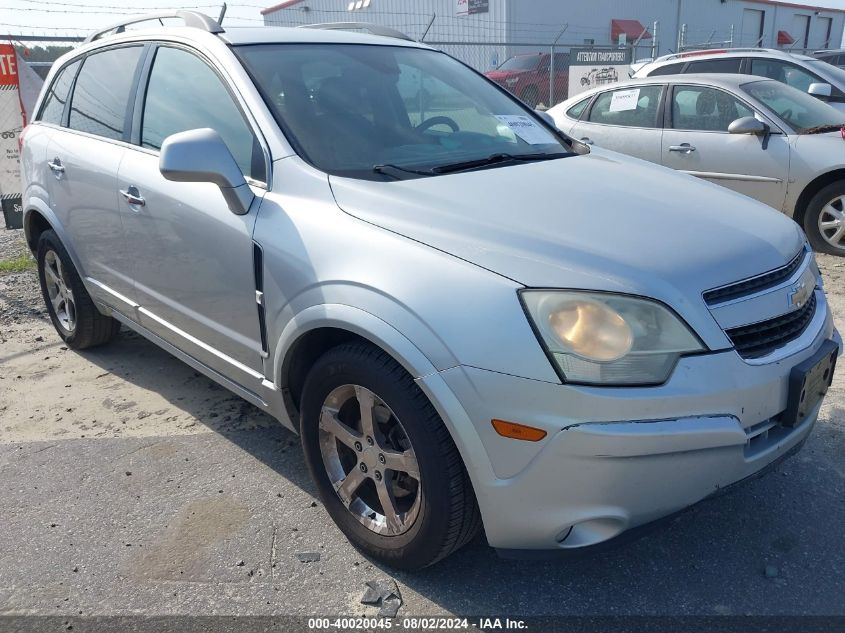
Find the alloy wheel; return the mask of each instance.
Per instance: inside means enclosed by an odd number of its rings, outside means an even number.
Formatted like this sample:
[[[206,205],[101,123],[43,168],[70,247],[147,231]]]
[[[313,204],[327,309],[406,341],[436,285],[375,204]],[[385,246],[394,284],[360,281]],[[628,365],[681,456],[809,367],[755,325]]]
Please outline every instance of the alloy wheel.
[[[374,533],[387,536],[402,535],[410,529],[419,514],[423,491],[417,458],[407,434],[395,414],[375,393],[359,385],[343,385],[333,390],[324,401],[319,419],[319,443],[323,464],[340,501],[359,522]]]
[[[821,236],[832,246],[837,249],[845,250],[845,196],[838,196],[822,208],[818,218],[818,225]]]
[[[73,293],[66,280],[65,273],[61,260],[54,250],[48,250],[44,258],[44,269],[47,292],[58,322],[62,329],[72,334],[76,326],[76,308]]]

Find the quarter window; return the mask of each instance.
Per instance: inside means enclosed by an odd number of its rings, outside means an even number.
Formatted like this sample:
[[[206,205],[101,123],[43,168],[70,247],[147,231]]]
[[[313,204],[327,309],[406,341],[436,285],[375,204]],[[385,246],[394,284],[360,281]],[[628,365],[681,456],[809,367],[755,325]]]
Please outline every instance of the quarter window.
[[[670,64],[663,66],[657,68],[649,73],[647,76],[651,77],[658,76],[662,76],[676,74],[680,74],[686,62],[682,62],[680,63]]]
[[[688,73],[739,73],[740,69],[741,57],[734,57],[732,58],[719,58],[703,60],[691,62],[686,71]]]
[[[737,99],[724,91],[712,88],[699,86],[675,86],[672,102],[672,128],[684,130],[712,131],[727,132],[730,124],[735,120],[742,117],[753,116],[754,112]]]
[[[656,128],[658,108],[662,86],[642,86],[644,87],[627,88],[603,93],[599,95],[590,111],[588,121],[595,123],[633,127]]]
[[[584,111],[591,100],[591,98],[586,98],[581,101],[570,108],[567,112],[567,116],[573,119],[579,119]]]
[[[74,88],[69,118],[69,128],[116,140],[122,140],[127,106],[135,70],[142,50],[141,46],[112,49],[90,55],[84,61]]]
[[[81,62],[77,61],[62,69],[55,78],[45,98],[43,106],[38,120],[48,123],[59,125],[62,123],[64,110],[73,80]]]
[[[140,143],[145,147],[158,150],[167,137],[178,132],[201,128],[211,128],[221,136],[244,174],[248,177],[261,181],[266,179],[263,152],[255,136],[222,80],[212,68],[197,56],[184,50],[168,47],[162,47],[157,50],[146,92]]]

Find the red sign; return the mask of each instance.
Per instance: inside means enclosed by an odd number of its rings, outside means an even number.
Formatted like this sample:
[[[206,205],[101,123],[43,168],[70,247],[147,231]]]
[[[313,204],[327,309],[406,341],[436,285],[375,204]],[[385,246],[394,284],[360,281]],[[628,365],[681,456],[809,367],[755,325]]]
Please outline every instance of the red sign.
[[[16,55],[14,47],[10,44],[0,44],[0,86],[5,85],[13,85],[17,86],[18,82],[16,63]]]

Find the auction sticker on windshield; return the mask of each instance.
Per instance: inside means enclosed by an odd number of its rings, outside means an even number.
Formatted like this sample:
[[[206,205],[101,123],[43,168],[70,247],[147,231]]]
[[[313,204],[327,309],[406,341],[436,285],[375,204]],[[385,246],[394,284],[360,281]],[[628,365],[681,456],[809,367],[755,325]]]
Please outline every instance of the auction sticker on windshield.
[[[630,111],[636,109],[639,101],[640,89],[636,88],[637,89],[621,90],[613,93],[609,108],[609,112],[617,112]]]
[[[504,124],[521,139],[532,145],[552,144],[557,142],[553,135],[528,116],[520,115],[496,115],[496,118]]]

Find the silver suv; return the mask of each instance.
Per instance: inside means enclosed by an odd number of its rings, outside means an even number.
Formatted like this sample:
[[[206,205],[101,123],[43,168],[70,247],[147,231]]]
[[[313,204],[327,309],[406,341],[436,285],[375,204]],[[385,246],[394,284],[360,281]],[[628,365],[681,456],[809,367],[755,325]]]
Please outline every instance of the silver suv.
[[[124,324],[300,433],[306,460],[325,508],[352,544],[378,560],[406,569],[430,565],[466,543],[483,528],[489,544],[512,556],[531,550],[566,551],[612,540],[623,532],[684,508],[798,450],[813,426],[841,347],[812,254],[798,225],[758,202],[666,169],[572,141],[498,86],[441,52],[403,39],[325,29],[229,29],[197,13],[180,13],[187,26],[102,32],[55,64],[22,145],[26,237],[37,258],[44,299],[58,333],[72,350],[108,343]],[[437,104],[420,99],[422,84],[436,86]]]
[[[813,95],[841,111],[845,111],[845,71],[821,59],[774,49],[740,48],[690,51],[663,56],[638,68],[632,77],[641,78],[680,74],[702,74],[721,73],[754,75],[772,79]]]

